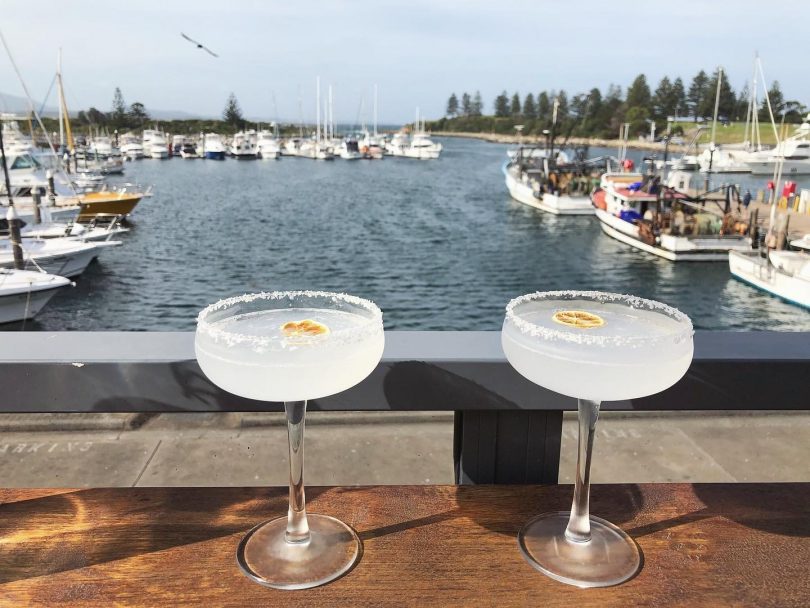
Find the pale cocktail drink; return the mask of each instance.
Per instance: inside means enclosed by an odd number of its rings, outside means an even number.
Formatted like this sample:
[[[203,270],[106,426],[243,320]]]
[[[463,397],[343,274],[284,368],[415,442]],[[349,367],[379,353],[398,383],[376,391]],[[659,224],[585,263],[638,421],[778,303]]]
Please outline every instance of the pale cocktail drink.
[[[361,542],[351,527],[330,516],[306,514],[303,475],[303,434],[307,400],[327,397],[355,386],[374,370],[383,353],[384,337],[381,311],[372,302],[344,294],[304,291],[259,293],[223,300],[206,308],[199,315],[195,343],[198,363],[208,378],[218,386],[231,393],[254,400],[283,402],[287,418],[290,461],[290,496],[288,514],[256,526],[240,543],[237,554],[238,565],[249,578],[263,585],[287,589],[303,589],[323,584],[345,574],[361,556]]]
[[[589,514],[590,464],[600,401],[635,399],[661,392],[676,383],[688,370],[693,354],[693,329],[690,319],[679,311],[661,303],[632,296],[597,292],[557,292],[539,292],[514,299],[508,304],[502,332],[502,346],[509,362],[519,373],[536,384],[556,392],[578,399],[579,425],[578,455],[574,499],[571,512],[545,513],[528,522],[519,534],[519,547],[529,563],[555,580],[582,587],[598,587],[618,584],[633,576],[640,567],[639,549],[629,536],[611,523]]]

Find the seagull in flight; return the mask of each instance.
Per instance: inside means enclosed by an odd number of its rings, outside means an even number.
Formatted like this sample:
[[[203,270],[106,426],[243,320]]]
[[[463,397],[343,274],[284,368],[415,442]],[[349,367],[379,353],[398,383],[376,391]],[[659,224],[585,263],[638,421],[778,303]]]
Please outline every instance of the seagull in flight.
[[[215,53],[200,43],[194,40],[188,36],[181,32],[181,36],[190,42],[196,45],[197,48],[202,49],[209,53],[211,55],[218,58],[219,56]]]

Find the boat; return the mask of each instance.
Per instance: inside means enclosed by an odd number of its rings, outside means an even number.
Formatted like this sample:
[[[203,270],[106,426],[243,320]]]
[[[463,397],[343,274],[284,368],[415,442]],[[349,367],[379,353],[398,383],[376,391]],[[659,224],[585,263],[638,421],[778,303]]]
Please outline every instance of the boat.
[[[264,130],[257,133],[257,142],[256,146],[257,156],[264,160],[274,160],[279,158],[281,154],[281,146],[274,132]]]
[[[20,128],[18,121],[23,118],[9,113],[1,113],[0,118],[4,147],[8,155],[23,155],[28,154],[34,156],[37,152],[37,148],[31,136],[24,134]]]
[[[391,141],[386,142],[384,150],[386,155],[395,156],[405,156],[405,151],[409,145],[409,137],[407,131],[401,130],[394,134],[390,140]]]
[[[104,249],[121,245],[121,241],[85,242],[77,238],[71,237],[46,239],[26,239],[23,243],[25,269],[40,269],[47,273],[70,278],[80,275],[93,260],[97,258]],[[8,239],[0,239],[0,268],[14,268],[14,263],[12,245]]]
[[[256,159],[257,155],[257,134],[255,130],[238,131],[234,136],[230,145],[229,152],[231,156],[238,160]]]
[[[772,294],[786,301],[810,309],[810,254],[804,251],[770,250],[764,255],[761,251],[745,252],[729,251],[728,261],[731,274],[736,278],[757,288]]]
[[[740,146],[736,147],[724,145],[710,146],[710,148],[703,151],[696,159],[701,172],[722,173],[750,173],[751,169],[748,163],[751,159],[752,153],[745,145],[741,144]]]
[[[68,278],[43,272],[2,268],[0,272],[0,323],[7,323],[27,320],[35,317],[55,294],[59,290],[71,284]]]
[[[357,139],[353,137],[346,137],[341,143],[338,149],[338,154],[342,160],[358,160],[363,158]]]
[[[636,173],[607,172],[602,176],[599,187],[591,195],[594,211],[602,229],[606,234],[637,249],[674,261],[727,261],[729,251],[747,252],[752,250],[752,239],[748,233],[756,230],[730,212],[730,188],[723,199],[713,198],[706,194],[694,196],[661,183],[659,176]]]
[[[384,140],[382,136],[370,134],[367,130],[364,130],[358,142],[360,151],[363,156],[363,158],[376,160],[384,158]]]
[[[111,139],[107,136],[103,136],[99,135],[91,139],[87,148],[87,155],[91,157],[105,159],[113,155],[113,150],[114,150]]]
[[[295,137],[293,138],[285,139],[281,147],[281,155],[286,156],[298,156],[301,142],[301,138]]]
[[[20,236],[24,239],[40,239],[70,237],[76,237],[83,241],[104,241],[111,240],[115,237],[129,232],[129,229],[120,225],[125,216],[97,216],[85,225],[76,221],[55,221],[51,218],[48,207],[43,207],[41,211],[41,223],[27,223],[20,229]]]
[[[130,132],[121,136],[120,149],[121,154],[125,160],[136,160],[144,158],[144,149],[141,142],[136,135]]]
[[[751,153],[747,161],[747,165],[753,175],[773,175],[778,162],[783,161],[782,175],[803,175],[810,174],[810,114],[808,114],[802,124],[797,128],[792,136],[778,143],[775,148]]]
[[[182,149],[186,144],[190,142],[189,138],[184,135],[173,135],[171,139],[171,156],[181,156]]]
[[[300,141],[297,156],[304,158],[308,158],[316,160],[334,160],[334,150],[325,142],[314,139]]]
[[[186,140],[182,145],[179,154],[183,159],[192,159],[200,157],[195,144],[190,140]]]
[[[206,133],[203,137],[203,155],[205,159],[216,160],[224,160],[226,150],[220,135],[216,133]]]
[[[573,164],[564,153],[560,152],[551,160],[545,155],[534,154],[535,147],[529,147],[523,156],[524,148],[519,148],[514,158],[503,165],[502,169],[508,191],[514,200],[555,215],[593,215],[595,211],[590,199],[594,181],[604,171],[606,158],[602,157]]]
[[[143,198],[151,196],[151,188],[145,189],[135,184],[117,184],[114,189],[105,188],[100,190],[86,192],[78,196],[79,212],[76,221],[85,222],[100,216],[104,217],[117,216],[125,217],[130,215],[138,204]]]
[[[143,131],[142,142],[144,158],[165,159],[169,157],[169,145],[163,132],[155,129],[146,129]]]

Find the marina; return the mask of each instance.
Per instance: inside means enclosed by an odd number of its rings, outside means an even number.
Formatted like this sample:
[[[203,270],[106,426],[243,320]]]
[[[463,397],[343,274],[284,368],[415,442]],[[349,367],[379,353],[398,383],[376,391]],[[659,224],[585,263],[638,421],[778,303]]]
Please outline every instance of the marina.
[[[100,329],[183,330],[193,328],[192,310],[222,294],[241,294],[244,290],[283,289],[310,285],[365,295],[385,307],[387,327],[398,329],[497,329],[498,311],[509,294],[544,288],[574,288],[620,291],[631,281],[637,294],[666,301],[689,313],[698,328],[745,330],[758,329],[798,331],[810,329],[810,313],[734,278],[726,261],[694,264],[675,263],[630,247],[603,233],[596,217],[552,215],[513,200],[504,186],[502,168],[509,146],[470,139],[441,138],[442,157],[433,163],[393,158],[380,162],[345,162],[313,163],[284,156],[275,163],[171,159],[127,162],[125,176],[107,178],[113,190],[123,180],[152,185],[154,195],[143,200],[129,217],[129,233],[114,237],[124,246],[110,248],[84,272],[75,287],[60,291],[25,329]],[[751,175],[712,176],[712,186],[731,182],[755,193],[766,185]],[[640,167],[647,151],[629,150],[627,155]],[[615,155],[615,150],[590,148],[590,157]]]

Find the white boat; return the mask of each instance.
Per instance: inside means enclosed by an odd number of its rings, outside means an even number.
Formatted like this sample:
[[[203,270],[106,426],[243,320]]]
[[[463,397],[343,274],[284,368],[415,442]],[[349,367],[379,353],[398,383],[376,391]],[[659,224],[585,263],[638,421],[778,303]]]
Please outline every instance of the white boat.
[[[35,271],[8,269],[2,268],[0,272],[0,323],[7,323],[21,321],[33,318],[45,305],[58,290],[72,283],[69,279],[61,276]]]
[[[161,131],[152,129],[145,129],[143,132],[142,147],[143,145],[143,153],[145,158],[162,159],[168,158],[169,154],[169,147],[165,136]]]
[[[364,158],[371,159],[384,159],[384,146],[385,148],[384,138],[378,135],[372,135],[366,130],[364,130],[361,137],[358,142],[360,150]]]
[[[87,150],[87,154],[91,157],[105,159],[113,155],[114,149],[110,137],[98,135],[90,140]]]
[[[281,147],[279,141],[272,131],[262,131],[258,132],[256,148],[258,157],[264,160],[274,160],[279,158],[281,154]]]
[[[721,146],[717,145],[714,150],[708,149],[704,150],[696,159],[701,172],[724,173],[750,173],[751,169],[748,163],[751,160],[752,152],[743,147],[735,148],[728,146]]]
[[[300,148],[301,140],[300,138],[289,138],[284,141],[281,147],[281,155],[288,156],[298,156]]]
[[[393,135],[391,139],[385,145],[385,154],[393,156],[405,156],[405,151],[410,144],[408,134],[402,130]]]
[[[2,121],[2,132],[4,144],[4,148],[9,156],[25,155],[26,154],[35,155],[37,151],[36,146],[31,136],[24,134],[20,128],[18,121],[22,118],[11,114],[0,114],[0,121]]]
[[[308,158],[316,160],[334,160],[334,150],[324,142],[313,139],[302,141],[299,146],[297,156],[304,158]]]
[[[751,240],[747,235],[735,233],[732,226],[739,223],[729,211],[710,212],[711,201],[706,202],[705,207],[690,200],[686,194],[669,189],[666,196],[658,197],[661,185],[638,173],[607,173],[602,176],[600,187],[591,196],[597,218],[603,231],[610,236],[637,249],[674,261],[726,261],[729,251],[747,252],[752,250]]]
[[[560,215],[594,215],[594,209],[587,190],[568,192],[567,184],[563,190],[551,188],[546,177],[543,169],[531,169],[521,168],[520,163],[515,161],[505,163],[502,168],[505,178],[506,185],[511,197],[517,201],[549,213]]]
[[[229,152],[231,156],[238,160],[255,159],[257,156],[257,136],[256,131],[251,130],[237,132],[234,136],[229,147]]]
[[[218,133],[206,133],[203,137],[203,156],[205,159],[218,160],[224,160],[226,151],[222,138]]]
[[[144,149],[140,140],[132,133],[127,133],[121,136],[120,149],[122,156],[127,160],[135,160],[142,159],[144,155]]]
[[[173,135],[171,141],[171,154],[174,156],[181,156],[183,148],[186,144],[190,143],[190,139],[184,135]]]
[[[184,159],[192,159],[200,157],[197,147],[191,140],[186,140],[183,144],[180,150],[179,155]]]
[[[122,245],[120,241],[85,242],[77,238],[68,237],[64,238],[33,240],[25,239],[22,245],[26,269],[41,269],[48,273],[70,278],[80,275],[93,260],[98,257],[103,249]],[[0,268],[14,268],[13,252],[9,239],[2,239],[0,243]]]
[[[338,151],[339,158],[346,160],[358,160],[363,158],[357,139],[353,137],[346,137],[340,144]]]
[[[736,278],[787,301],[810,309],[810,254],[800,251],[782,251],[772,250],[763,258],[759,251],[744,253],[730,251],[728,259],[731,273]]]
[[[26,239],[46,239],[51,238],[74,237],[86,242],[111,240],[118,235],[128,233],[130,229],[121,226],[122,216],[111,218],[105,223],[95,221],[86,225],[74,222],[54,221],[50,216],[48,208],[44,207],[42,211],[43,219],[42,223],[28,223],[20,230],[21,238]]]
[[[792,136],[781,142],[773,149],[751,153],[747,163],[753,175],[774,175],[777,163],[783,160],[782,175],[803,175],[810,174],[810,115],[808,115]]]

